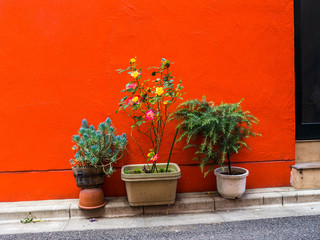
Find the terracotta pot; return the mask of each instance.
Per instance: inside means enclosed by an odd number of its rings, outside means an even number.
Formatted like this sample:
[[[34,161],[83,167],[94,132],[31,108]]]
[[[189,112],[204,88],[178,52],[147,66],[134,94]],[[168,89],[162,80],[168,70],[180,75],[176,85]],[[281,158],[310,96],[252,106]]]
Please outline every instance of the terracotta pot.
[[[80,191],[79,198],[79,202],[78,207],[81,209],[95,209],[103,207],[106,205],[106,201],[104,199],[104,194],[101,188],[93,188],[89,189],[83,189]]]
[[[96,188],[102,186],[104,182],[105,174],[103,170],[103,167],[72,167],[73,172],[76,182],[77,186],[80,188],[85,188],[87,189],[92,188]]]
[[[243,195],[245,191],[246,187],[246,179],[250,172],[246,169],[238,167],[231,167],[231,171],[238,173],[235,175],[221,174],[224,172],[228,172],[228,168],[227,167],[221,168],[221,167],[214,170],[214,174],[216,175],[217,183],[217,190],[220,195],[224,198],[230,199],[234,199],[241,198]]]
[[[138,206],[157,205],[172,204],[175,202],[177,185],[177,180],[181,177],[181,173],[180,169],[178,165],[170,162],[169,168],[173,169],[175,172],[161,173],[152,173],[130,174],[126,174],[125,171],[129,171],[135,169],[142,169],[145,164],[139,164],[123,166],[121,172],[121,179],[125,182],[127,195],[130,206]],[[157,164],[158,169],[161,168],[166,168],[166,162]]]

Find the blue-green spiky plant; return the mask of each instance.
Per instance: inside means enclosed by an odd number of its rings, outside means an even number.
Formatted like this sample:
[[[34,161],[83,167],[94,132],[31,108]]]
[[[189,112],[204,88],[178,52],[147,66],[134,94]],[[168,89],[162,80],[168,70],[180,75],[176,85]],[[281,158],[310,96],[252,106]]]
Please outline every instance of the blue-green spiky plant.
[[[122,157],[127,144],[127,138],[125,132],[121,135],[116,135],[116,131],[112,124],[111,119],[107,118],[105,122],[99,123],[97,131],[93,125],[89,126],[85,118],[82,120],[82,124],[78,132],[78,135],[74,135],[72,139],[76,144],[72,148],[75,152],[75,159],[70,160],[72,166],[87,167],[94,167],[103,166],[105,173],[109,176],[114,172],[113,165]]]

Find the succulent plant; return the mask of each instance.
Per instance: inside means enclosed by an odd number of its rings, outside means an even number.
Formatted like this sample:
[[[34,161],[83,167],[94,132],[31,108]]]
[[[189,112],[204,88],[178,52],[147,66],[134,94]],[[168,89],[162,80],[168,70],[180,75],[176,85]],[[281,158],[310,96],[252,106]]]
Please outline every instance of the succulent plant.
[[[82,123],[77,135],[72,136],[72,140],[76,143],[72,148],[75,152],[75,159],[70,160],[72,166],[87,167],[95,167],[102,166],[106,175],[110,176],[113,172],[113,165],[122,157],[127,144],[127,137],[125,133],[121,135],[116,135],[116,131],[112,124],[111,119],[107,118],[105,122],[99,123],[97,131],[93,125],[89,126],[85,118],[82,121]]]

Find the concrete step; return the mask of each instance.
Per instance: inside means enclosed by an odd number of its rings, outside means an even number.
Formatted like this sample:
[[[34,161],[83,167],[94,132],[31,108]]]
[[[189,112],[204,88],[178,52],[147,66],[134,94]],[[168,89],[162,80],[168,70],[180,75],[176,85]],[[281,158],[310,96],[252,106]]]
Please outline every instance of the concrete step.
[[[44,220],[59,219],[79,219],[95,217],[109,218],[113,218],[133,216],[158,215],[165,215],[189,213],[199,213],[251,208],[255,208],[263,206],[283,206],[293,204],[311,202],[320,202],[320,189],[316,190],[297,190],[291,187],[281,187],[277,188],[248,189],[242,199],[228,200],[220,197],[217,192],[185,193],[177,194],[176,204],[171,205],[136,207],[131,207],[125,197],[111,198],[106,198],[107,202],[106,207],[95,210],[82,210],[78,208],[78,199],[51,200],[41,201],[15,202],[0,203],[0,223],[12,222],[16,222],[27,217],[31,214],[35,218]]]
[[[320,188],[320,161],[316,161],[318,162],[314,162],[296,163],[295,165],[291,166],[291,175],[292,186],[297,189],[315,189]]]

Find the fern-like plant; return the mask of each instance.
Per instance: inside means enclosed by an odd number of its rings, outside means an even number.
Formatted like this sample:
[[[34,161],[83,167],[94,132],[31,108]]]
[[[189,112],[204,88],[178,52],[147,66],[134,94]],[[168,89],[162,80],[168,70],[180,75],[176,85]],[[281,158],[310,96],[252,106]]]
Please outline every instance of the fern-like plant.
[[[180,141],[185,138],[186,140],[186,145],[183,149],[192,148],[196,148],[195,157],[194,159],[200,161],[201,170],[203,171],[205,166],[210,166],[208,171],[204,172],[205,176],[211,171],[213,170],[213,165],[218,164],[223,165],[227,159],[228,168],[228,172],[231,176],[231,156],[239,151],[243,147],[249,148],[248,147],[244,140],[251,136],[261,135],[252,131],[252,125],[259,122],[257,118],[250,114],[250,112],[242,110],[240,105],[242,100],[240,102],[231,104],[225,103],[215,106],[213,102],[207,101],[205,97],[203,97],[202,101],[196,100],[189,100],[179,105],[175,113],[175,118],[181,121],[177,127],[180,129],[180,135],[177,141]]]

